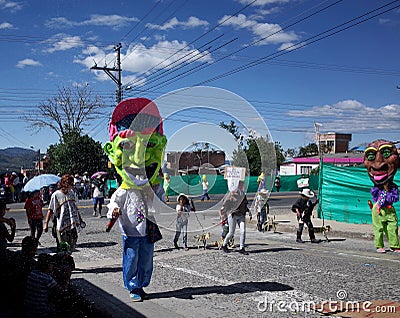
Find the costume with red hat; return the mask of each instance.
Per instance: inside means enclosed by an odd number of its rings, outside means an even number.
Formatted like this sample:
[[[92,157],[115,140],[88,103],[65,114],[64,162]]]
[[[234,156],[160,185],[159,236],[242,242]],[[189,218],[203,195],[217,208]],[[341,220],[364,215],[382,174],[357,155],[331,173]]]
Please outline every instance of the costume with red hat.
[[[158,172],[161,167],[167,140],[164,134],[161,116],[155,103],[145,98],[131,98],[120,102],[114,109],[109,126],[110,141],[105,144],[104,149],[109,159],[122,179],[121,185],[113,194],[108,205],[108,211],[107,218],[112,219],[118,217],[119,227],[122,235],[123,265],[123,278],[125,287],[130,291],[130,296],[133,301],[140,301],[146,296],[142,288],[149,285],[153,269],[154,242],[147,228],[155,223],[149,221],[150,215],[159,209],[165,200],[164,192]]]
[[[394,143],[380,139],[374,141],[369,144],[364,152],[364,163],[371,181],[373,182],[374,186],[371,190],[372,197],[375,204],[371,203],[373,230],[374,230],[374,243],[378,253],[386,253],[384,246],[383,233],[385,233],[388,239],[390,248],[393,252],[400,253],[400,246],[398,236],[398,220],[395,208],[393,207],[393,203],[399,200],[398,186],[393,181],[395,175],[399,164],[399,155]]]

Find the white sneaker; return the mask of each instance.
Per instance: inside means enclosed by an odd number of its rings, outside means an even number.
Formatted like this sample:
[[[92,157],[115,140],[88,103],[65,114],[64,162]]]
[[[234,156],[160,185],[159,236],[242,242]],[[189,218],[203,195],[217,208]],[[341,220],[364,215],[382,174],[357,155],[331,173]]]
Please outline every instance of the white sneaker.
[[[94,211],[93,214],[94,218],[97,214],[96,211]]]

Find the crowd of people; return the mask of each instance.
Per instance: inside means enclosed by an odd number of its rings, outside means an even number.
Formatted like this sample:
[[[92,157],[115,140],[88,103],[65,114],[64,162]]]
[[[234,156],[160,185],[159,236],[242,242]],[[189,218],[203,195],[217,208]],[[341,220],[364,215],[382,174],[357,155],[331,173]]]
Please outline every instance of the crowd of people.
[[[5,291],[0,298],[0,317],[7,317],[99,317],[103,316],[71,285],[71,275],[76,266],[68,242],[60,242],[56,253],[38,253],[39,240],[32,234],[24,237],[21,243],[21,249],[17,251],[7,250],[7,242],[14,242],[16,226],[15,219],[6,217],[7,208],[5,201],[0,201],[0,279]]]

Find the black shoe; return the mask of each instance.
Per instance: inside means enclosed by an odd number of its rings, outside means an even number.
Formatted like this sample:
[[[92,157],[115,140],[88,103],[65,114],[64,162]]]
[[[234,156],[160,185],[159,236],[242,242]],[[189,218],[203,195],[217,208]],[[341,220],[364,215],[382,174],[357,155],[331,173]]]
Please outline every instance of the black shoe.
[[[227,247],[228,246],[222,246],[221,249],[223,252],[228,253],[229,253],[229,251]]]
[[[299,243],[306,243],[301,239],[296,239],[296,242]]]
[[[320,243],[323,242],[319,239],[311,239],[311,243]]]
[[[142,299],[142,300],[146,300],[149,299],[149,295],[142,289],[144,288],[140,288],[138,291],[138,293]]]
[[[174,242],[174,245],[175,249],[179,249],[179,247],[177,243],[178,242]]]
[[[240,250],[239,248],[239,253],[243,254],[244,255],[249,255],[249,253],[244,249],[246,248],[241,248]]]

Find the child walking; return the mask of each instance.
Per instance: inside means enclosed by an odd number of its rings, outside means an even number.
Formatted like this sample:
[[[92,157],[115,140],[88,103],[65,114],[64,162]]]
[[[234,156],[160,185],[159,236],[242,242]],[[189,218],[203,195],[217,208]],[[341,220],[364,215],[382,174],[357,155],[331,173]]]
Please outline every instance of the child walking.
[[[185,194],[181,193],[178,197],[177,199],[178,203],[176,207],[177,214],[176,225],[176,231],[174,239],[174,246],[176,249],[180,249],[177,243],[180,236],[181,232],[183,232],[183,243],[185,251],[189,250],[187,244],[187,232],[189,213],[191,211],[195,211],[195,209],[191,206],[188,198]]]
[[[30,227],[31,236],[36,238],[40,245],[39,240],[43,232],[43,215],[42,208],[44,203],[40,196],[40,191],[35,189],[28,197],[25,202],[24,208],[26,211],[27,218],[29,227]]]

